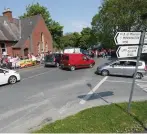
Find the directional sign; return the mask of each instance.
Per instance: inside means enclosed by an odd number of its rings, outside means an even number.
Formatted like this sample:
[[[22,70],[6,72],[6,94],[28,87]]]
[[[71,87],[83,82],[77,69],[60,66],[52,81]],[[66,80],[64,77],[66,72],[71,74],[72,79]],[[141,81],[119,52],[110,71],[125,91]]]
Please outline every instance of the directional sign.
[[[132,44],[133,45],[141,43],[140,42],[141,32],[117,32],[117,33],[114,38],[114,40],[117,46],[118,45],[125,45]]]
[[[119,46],[119,47],[116,52],[117,57],[120,58],[134,57],[138,56],[137,55],[139,46]]]
[[[142,53],[147,53],[147,45],[143,45]]]
[[[147,44],[147,32],[145,33],[144,44]]]

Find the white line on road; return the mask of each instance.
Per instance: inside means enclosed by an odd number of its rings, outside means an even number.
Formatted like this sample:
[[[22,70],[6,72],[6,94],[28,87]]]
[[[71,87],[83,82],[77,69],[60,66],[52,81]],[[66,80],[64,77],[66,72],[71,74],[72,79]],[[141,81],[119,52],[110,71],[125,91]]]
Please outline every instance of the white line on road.
[[[147,83],[147,81],[140,80],[136,80],[136,82],[140,82],[145,83],[143,82]]]
[[[28,79],[32,78],[45,74],[53,71],[55,69],[50,70],[42,73],[41,73],[28,77],[22,79],[22,81]]]
[[[94,93],[103,83],[107,80],[108,76],[105,77],[92,89],[93,90],[89,92],[80,102],[80,104],[85,104],[85,103]]]
[[[119,83],[131,83],[133,82],[122,81],[110,80],[106,80],[106,82]]]
[[[147,86],[147,84],[143,85],[144,84],[136,84],[142,88],[146,88]]]

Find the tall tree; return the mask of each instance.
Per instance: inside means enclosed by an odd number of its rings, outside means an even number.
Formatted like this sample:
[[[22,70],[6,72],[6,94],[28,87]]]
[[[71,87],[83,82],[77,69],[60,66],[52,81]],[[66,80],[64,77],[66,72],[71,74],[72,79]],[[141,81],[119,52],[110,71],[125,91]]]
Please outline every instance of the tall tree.
[[[99,9],[99,12],[93,17],[92,22],[92,27],[93,31],[97,34],[98,38],[98,39],[104,47],[113,47],[114,45],[113,37],[117,31],[140,31],[144,27],[146,23],[142,23],[144,22],[139,17],[147,11],[147,1],[143,0],[103,0],[103,4],[102,5]]]
[[[94,39],[94,34],[92,32],[91,28],[87,27],[88,28],[83,28],[83,30],[81,32],[81,37],[79,41],[79,47],[84,48],[82,49],[86,49],[94,45],[96,45],[93,39]]]
[[[58,48],[58,49],[61,47],[60,43],[60,39],[63,35],[63,26],[62,26],[57,22],[53,20],[52,19],[50,14],[47,8],[43,6],[38,3],[34,3],[36,4],[31,4],[26,7],[26,12],[21,16],[20,17],[20,18],[24,18],[36,15],[41,14],[49,30],[50,31],[53,38],[54,44],[53,42],[54,47]]]

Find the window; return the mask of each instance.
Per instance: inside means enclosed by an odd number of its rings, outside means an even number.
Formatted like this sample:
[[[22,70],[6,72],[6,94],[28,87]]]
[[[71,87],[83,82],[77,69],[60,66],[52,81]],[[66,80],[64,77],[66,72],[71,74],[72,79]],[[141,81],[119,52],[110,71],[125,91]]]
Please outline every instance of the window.
[[[136,66],[136,62],[132,61],[126,61],[125,64],[125,66]]]
[[[87,60],[87,57],[85,56],[83,56],[83,60]]]
[[[2,44],[0,45],[2,54],[5,52],[7,52],[6,45],[4,43],[0,43]]]
[[[126,61],[118,61],[113,64],[111,65],[116,66],[124,66],[125,62]]]

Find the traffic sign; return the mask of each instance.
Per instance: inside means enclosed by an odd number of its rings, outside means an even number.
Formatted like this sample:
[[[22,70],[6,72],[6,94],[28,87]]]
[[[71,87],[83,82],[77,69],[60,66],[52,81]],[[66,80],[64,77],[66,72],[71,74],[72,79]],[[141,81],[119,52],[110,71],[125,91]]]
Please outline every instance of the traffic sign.
[[[141,32],[117,32],[114,38],[114,40],[117,46],[118,45],[125,45],[132,44],[133,45],[141,43],[140,42]]]
[[[139,46],[135,45],[136,46],[119,46],[116,52],[117,57],[120,58],[134,57],[138,56],[137,55]]]
[[[143,45],[142,53],[147,53],[147,45]]]
[[[147,44],[147,32],[145,33],[144,44]]]

